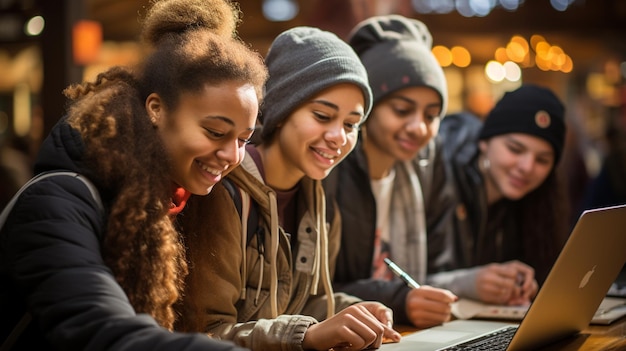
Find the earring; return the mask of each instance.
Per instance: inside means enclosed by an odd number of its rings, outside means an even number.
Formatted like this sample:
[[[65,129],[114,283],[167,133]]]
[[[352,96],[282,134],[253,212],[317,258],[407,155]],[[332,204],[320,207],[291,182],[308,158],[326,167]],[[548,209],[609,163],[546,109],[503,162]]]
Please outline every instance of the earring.
[[[482,163],[482,167],[484,170],[488,170],[490,167],[490,160],[488,158],[484,157],[483,156]]]

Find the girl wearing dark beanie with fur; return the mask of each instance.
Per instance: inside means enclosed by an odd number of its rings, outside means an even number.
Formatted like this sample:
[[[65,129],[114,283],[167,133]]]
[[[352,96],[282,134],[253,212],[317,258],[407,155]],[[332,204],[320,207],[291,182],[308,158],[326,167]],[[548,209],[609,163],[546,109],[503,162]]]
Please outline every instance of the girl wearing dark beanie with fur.
[[[447,85],[443,71],[431,51],[432,39],[427,27],[420,21],[397,15],[374,16],[360,23],[352,31],[349,42],[358,54],[367,71],[374,98],[372,113],[361,129],[361,138],[354,152],[331,173],[324,183],[329,201],[328,207],[340,209],[342,220],[342,241],[334,279],[335,289],[369,300],[377,300],[393,308],[395,321],[424,328],[443,323],[451,317],[451,304],[457,297],[449,291],[426,285],[429,266],[436,267],[441,259],[427,254],[437,232],[445,234],[444,229],[451,212],[444,202],[445,192],[422,187],[423,176],[418,161],[420,152],[432,151],[441,119],[445,112],[447,103]],[[419,289],[412,289],[394,275],[382,261],[389,257],[422,285]],[[435,205],[425,207],[424,189],[437,196]],[[444,250],[436,250],[439,255]]]
[[[327,350],[333,348],[356,350],[380,347],[383,336],[397,341],[401,336],[391,328],[393,318],[390,309],[378,302],[364,302],[352,296],[334,292],[330,281],[339,248],[339,214],[327,213],[321,180],[354,149],[358,135],[358,128],[365,120],[371,108],[372,99],[365,69],[352,49],[334,34],[311,27],[296,27],[281,33],[272,43],[265,61],[269,71],[260,118],[262,126],[259,143],[247,145],[245,160],[207,197],[192,197],[181,223],[186,227],[195,217],[213,224],[187,239],[192,265],[187,281],[180,328],[184,330],[204,332],[255,350]]]
[[[552,91],[540,86],[527,84],[504,94],[483,122],[473,115],[462,113],[447,116],[441,126],[440,135],[443,141],[445,158],[450,167],[452,181],[460,198],[456,210],[454,239],[459,270],[448,272],[448,287],[462,296],[498,304],[529,304],[552,265],[566,239],[568,228],[567,204],[562,181],[557,175],[556,168],[564,146],[566,129],[563,105]]]

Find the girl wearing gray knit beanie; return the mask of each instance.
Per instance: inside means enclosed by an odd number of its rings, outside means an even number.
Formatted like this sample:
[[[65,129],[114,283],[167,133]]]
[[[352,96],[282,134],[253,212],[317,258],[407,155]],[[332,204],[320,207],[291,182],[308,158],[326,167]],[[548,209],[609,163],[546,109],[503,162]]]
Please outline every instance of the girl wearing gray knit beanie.
[[[450,319],[450,306],[457,298],[451,291],[423,285],[418,289],[409,288],[389,270],[383,260],[390,258],[421,284],[426,284],[427,267],[437,267],[438,258],[429,256],[425,229],[432,229],[427,221],[417,158],[420,152],[430,147],[446,109],[447,87],[443,71],[431,51],[432,39],[427,27],[419,21],[398,15],[388,15],[368,18],[353,29],[349,42],[358,54],[367,70],[374,97],[374,105],[370,116],[361,131],[362,138],[353,153],[331,173],[324,183],[328,198],[335,199],[342,216],[342,242],[334,282],[337,289],[361,297],[374,298],[392,307],[397,322],[425,328],[440,324]],[[444,212],[449,210],[444,204],[437,208]],[[430,192],[438,196],[445,196],[444,192]]]
[[[366,71],[351,47],[332,33],[309,27],[297,27],[281,33],[274,41],[265,60],[270,77],[266,84],[260,119],[262,126],[260,143],[246,146],[246,156],[241,165],[230,174],[212,194],[188,205],[222,224],[211,228],[211,252],[203,255],[213,269],[187,283],[204,287],[202,301],[196,323],[212,335],[257,350],[293,349],[324,350],[338,347],[354,350],[380,347],[383,337],[398,341],[401,336],[391,328],[393,320],[392,311],[380,302],[364,302],[357,298],[333,291],[331,277],[339,248],[340,235],[339,216],[326,211],[326,202],[321,180],[354,149],[357,140],[359,127],[368,115],[372,102]],[[208,288],[219,281],[218,288]]]

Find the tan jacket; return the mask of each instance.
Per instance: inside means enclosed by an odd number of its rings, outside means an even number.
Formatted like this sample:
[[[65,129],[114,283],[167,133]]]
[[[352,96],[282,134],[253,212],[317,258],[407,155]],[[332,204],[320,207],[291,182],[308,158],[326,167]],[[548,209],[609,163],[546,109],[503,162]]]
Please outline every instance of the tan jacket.
[[[221,183],[207,196],[191,198],[183,216],[179,216],[185,237],[190,265],[190,273],[186,281],[185,295],[179,309],[181,316],[176,328],[183,331],[201,331],[217,338],[231,340],[240,345],[257,350],[302,350],[301,342],[308,326],[360,300],[344,294],[333,294],[330,280],[340,242],[340,216],[335,214],[332,225],[326,223],[324,194],[320,182],[306,178],[302,180],[298,207],[306,209],[298,226],[296,248],[292,251],[289,235],[279,228],[275,192],[263,183],[252,157],[248,156],[229,176],[232,181],[256,203],[261,226],[265,233],[262,246],[254,235],[246,246],[247,236],[231,196]],[[191,232],[186,229],[195,218],[208,223],[204,232]],[[325,297],[330,293],[335,297],[329,304]]]

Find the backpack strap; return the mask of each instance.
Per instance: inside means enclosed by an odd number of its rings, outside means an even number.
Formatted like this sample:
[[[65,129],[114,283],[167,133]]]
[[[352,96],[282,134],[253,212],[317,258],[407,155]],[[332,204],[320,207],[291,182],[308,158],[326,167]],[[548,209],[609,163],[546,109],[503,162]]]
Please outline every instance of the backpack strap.
[[[246,192],[246,202],[242,197],[242,193],[240,189],[234,185],[230,179],[226,178],[221,182],[230,194],[239,215],[242,220],[242,227],[246,225],[246,243],[249,243],[254,235],[259,231],[257,206],[256,202],[250,200],[249,196]],[[245,208],[244,210],[244,202],[246,203]]]
[[[246,300],[247,273],[246,250],[253,236],[257,234],[257,249],[261,258],[264,256],[263,229],[259,224],[257,203],[251,200],[249,194],[236,187],[230,179],[226,178],[221,181],[229,193],[234,203],[240,217],[242,228],[242,238],[241,242],[242,258],[241,273],[242,279],[241,284],[240,299]],[[257,290],[257,296],[255,304],[258,299],[258,295],[261,290]],[[263,269],[260,270],[261,274],[263,273]],[[244,233],[246,237],[243,239]],[[260,280],[262,282],[262,276]],[[259,289],[261,285],[259,283]]]
[[[53,176],[62,175],[74,177],[82,181],[86,185],[97,204],[100,212],[104,213],[104,207],[97,188],[89,179],[75,172],[65,171],[52,171],[39,174],[31,179],[19,189],[17,193],[12,198],[0,214],[0,229],[4,226],[9,214],[20,196],[29,186],[43,179]],[[0,346],[0,351],[7,351],[11,349],[21,334],[31,322],[32,318],[30,313],[26,312],[7,337]]]
[[[63,171],[52,171],[39,174],[31,179],[19,189],[17,193],[12,198],[0,214],[0,228],[3,226],[10,212],[17,201],[19,196],[32,184],[38,182],[38,181],[52,176],[63,175],[74,177],[82,181],[86,185],[97,204],[100,211],[104,213],[104,207],[97,188],[89,179],[75,172]]]

